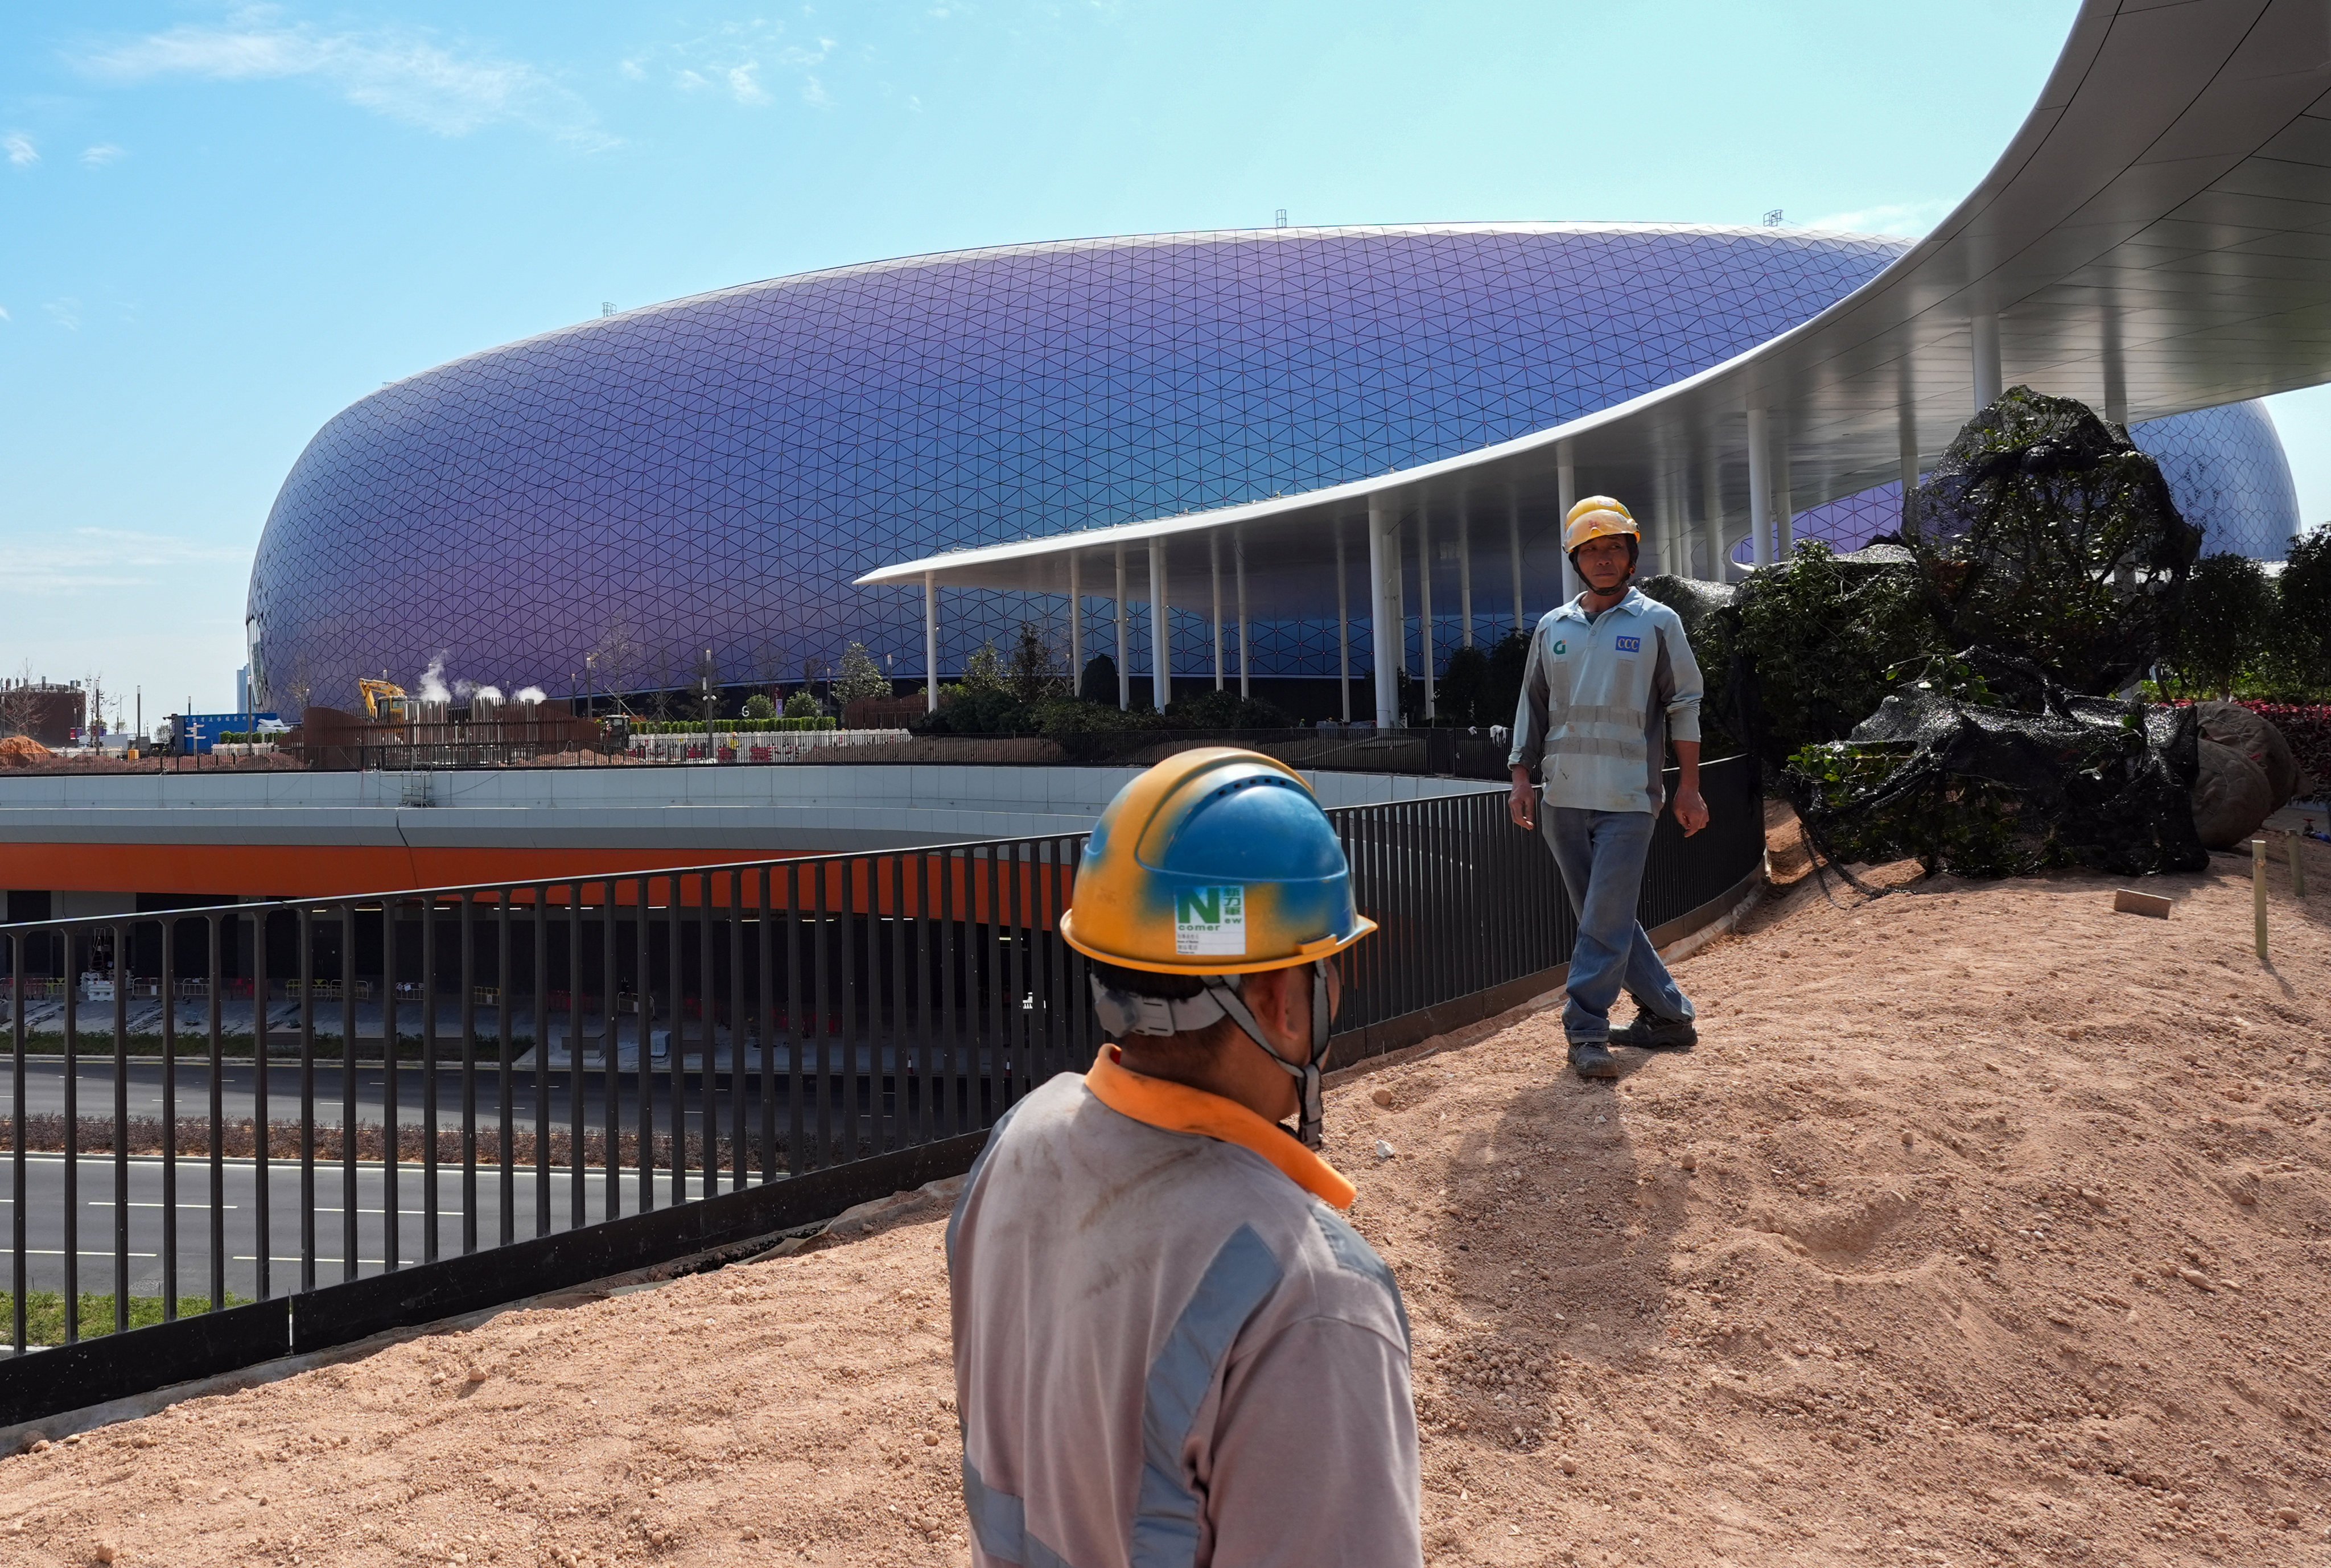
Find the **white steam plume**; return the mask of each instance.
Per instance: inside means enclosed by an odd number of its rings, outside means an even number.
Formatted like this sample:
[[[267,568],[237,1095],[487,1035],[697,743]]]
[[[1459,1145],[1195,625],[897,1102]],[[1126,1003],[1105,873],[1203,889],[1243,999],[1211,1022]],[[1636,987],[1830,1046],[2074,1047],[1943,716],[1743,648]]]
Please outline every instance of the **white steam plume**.
[[[471,698],[473,703],[481,701],[491,704],[500,704],[503,699],[503,696],[499,688],[490,684],[474,687],[471,693]]]
[[[543,689],[536,686],[529,686],[521,689],[517,692],[513,700],[519,704],[538,704],[547,699],[547,695]]]
[[[423,702],[446,703],[452,701],[452,694],[444,681],[444,659],[442,654],[433,658],[418,680],[418,697]]]

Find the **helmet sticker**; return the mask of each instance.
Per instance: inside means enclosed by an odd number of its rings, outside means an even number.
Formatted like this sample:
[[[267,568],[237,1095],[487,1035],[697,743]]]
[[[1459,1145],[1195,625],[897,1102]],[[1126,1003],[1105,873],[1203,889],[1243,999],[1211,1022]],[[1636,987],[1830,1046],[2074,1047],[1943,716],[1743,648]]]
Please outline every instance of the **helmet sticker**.
[[[1245,956],[1247,949],[1242,884],[1183,888],[1175,891],[1175,952],[1178,956]]]

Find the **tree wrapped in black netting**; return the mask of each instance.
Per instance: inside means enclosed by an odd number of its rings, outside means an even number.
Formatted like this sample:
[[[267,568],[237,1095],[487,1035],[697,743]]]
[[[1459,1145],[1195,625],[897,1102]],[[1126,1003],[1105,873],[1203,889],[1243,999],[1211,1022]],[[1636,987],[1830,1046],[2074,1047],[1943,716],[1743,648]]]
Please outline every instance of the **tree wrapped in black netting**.
[[[2117,698],[2163,654],[2201,538],[2178,513],[2156,463],[2084,405],[2015,387],[1964,428],[1906,510],[1905,537],[1841,556],[1812,545],[1741,586],[1731,606],[1742,713],[1817,845],[1838,864],[1917,856],[1930,868],[1989,878],[2075,863],[2126,874],[2197,868],[2206,858],[2193,828],[2196,746],[2191,717]]]
[[[2130,687],[2158,660],[2175,622],[2202,534],[2181,517],[2157,464],[2117,427],[2075,400],[2046,396],[2022,386],[2012,388],[1965,426],[1906,508],[1904,541],[1917,557],[1950,647],[1982,648],[2028,661],[2052,681],[2077,692],[2108,692]]]

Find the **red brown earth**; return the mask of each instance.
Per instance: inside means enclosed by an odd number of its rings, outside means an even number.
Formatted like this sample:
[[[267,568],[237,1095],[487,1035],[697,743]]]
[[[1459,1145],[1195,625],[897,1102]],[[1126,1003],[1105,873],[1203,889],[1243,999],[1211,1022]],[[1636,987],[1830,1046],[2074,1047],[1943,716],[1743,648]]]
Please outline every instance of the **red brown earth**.
[[[1398,1271],[1414,1322],[1428,1559],[1436,1563],[2321,1563],[2331,1560],[2331,852],[2311,846],[2305,908],[2275,867],[2272,968],[2252,957],[2247,863],[2147,883],[2176,901],[2166,922],[2112,913],[2110,880],[2081,873],[1978,886],[1887,868],[1875,902],[1799,879],[1678,970],[1703,1009],[1698,1050],[1633,1060],[1615,1088],[1565,1079],[1556,1017],[1527,1011],[1344,1077],[1328,1100],[1333,1155],[1363,1188],[1356,1217]],[[939,1198],[842,1227],[841,1243],[615,1297],[519,1310],[0,1460],[0,1563],[961,1563],[967,1556],[956,1487]]]

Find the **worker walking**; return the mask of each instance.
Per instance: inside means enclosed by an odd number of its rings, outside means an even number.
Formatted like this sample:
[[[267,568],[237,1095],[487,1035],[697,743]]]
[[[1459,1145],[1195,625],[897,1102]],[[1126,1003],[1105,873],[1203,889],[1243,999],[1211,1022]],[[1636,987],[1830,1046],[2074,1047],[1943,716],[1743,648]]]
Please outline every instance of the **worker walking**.
[[[1543,778],[1543,828],[1578,921],[1563,1016],[1570,1066],[1583,1078],[1616,1078],[1611,1044],[1676,1050],[1697,1043],[1695,1012],[1636,918],[1643,866],[1664,795],[1665,751],[1671,742],[1680,772],[1674,814],[1687,837],[1706,826],[1709,813],[1699,791],[1699,710],[1703,680],[1679,616],[1632,585],[1640,558],[1640,529],[1624,505],[1599,495],[1578,502],[1565,518],[1564,547],[1586,586],[1576,597],[1546,614],[1532,635],[1514,727],[1509,815],[1525,831],[1539,824],[1538,799],[1529,776],[1535,762]],[[1608,1013],[1622,986],[1637,1003],[1635,1019],[1613,1032]]]
[[[976,1563],[1039,1568],[1226,1564],[1418,1568],[1420,1478],[1404,1307],[1389,1269],[1343,1217],[1356,1189],[1320,1157],[1320,1070],[1339,986],[1334,957],[1375,927],[1355,910],[1346,855],[1309,789],[1283,765],[1250,752],[1212,747],[1174,755],[1124,787],[1090,834],[1061,936],[1091,962],[1092,1001],[1107,1043],[1088,1073],[1055,1076],[999,1120],[957,1202],[947,1233],[964,1480]]]

